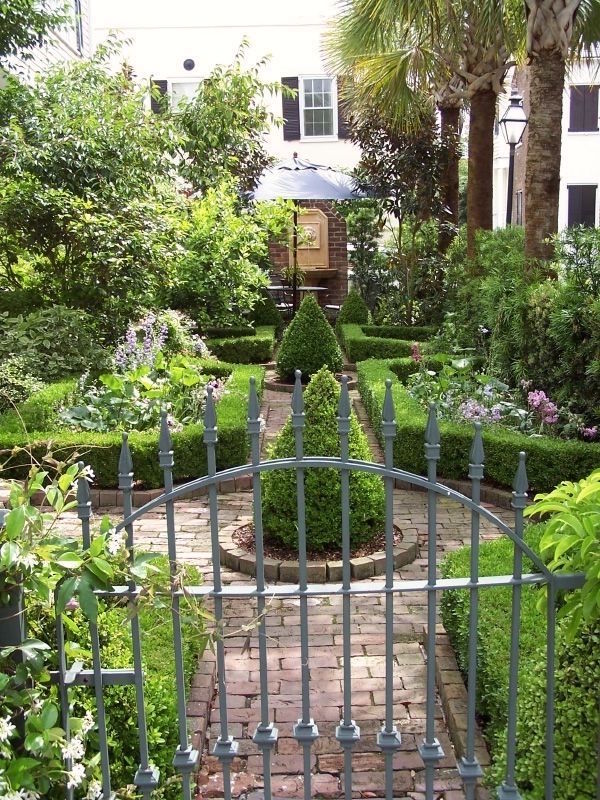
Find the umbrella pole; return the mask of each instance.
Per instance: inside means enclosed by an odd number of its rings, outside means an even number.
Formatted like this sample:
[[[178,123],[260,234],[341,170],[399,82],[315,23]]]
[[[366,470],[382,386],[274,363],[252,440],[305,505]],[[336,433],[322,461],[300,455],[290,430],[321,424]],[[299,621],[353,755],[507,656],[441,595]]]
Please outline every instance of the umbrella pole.
[[[295,316],[297,305],[297,275],[298,237],[298,231],[297,227],[298,223],[298,215],[296,207],[294,207],[293,218],[293,236],[292,240],[293,258],[292,292],[292,316]]]

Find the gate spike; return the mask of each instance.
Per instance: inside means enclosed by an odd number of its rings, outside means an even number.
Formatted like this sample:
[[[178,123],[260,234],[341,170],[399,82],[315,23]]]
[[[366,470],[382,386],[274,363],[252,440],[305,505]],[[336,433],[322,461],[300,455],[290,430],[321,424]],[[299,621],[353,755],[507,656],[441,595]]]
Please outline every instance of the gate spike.
[[[392,388],[392,381],[388,378],[385,383],[386,388],[382,414],[382,418],[383,422],[395,422],[395,410],[391,386]]]
[[[159,442],[159,452],[165,454],[172,452],[172,439],[170,429],[168,424],[167,411],[161,411],[161,418]]]
[[[90,492],[88,480],[84,476],[80,475],[77,482],[77,492],[76,497],[78,506],[86,506],[90,500]],[[77,463],[80,473],[84,470],[85,466],[84,462],[82,461]]]
[[[341,380],[342,386],[338,406],[338,417],[341,419],[346,419],[351,417],[351,409],[348,385],[349,379],[347,375],[342,375]]]
[[[304,405],[301,378],[302,374],[300,370],[295,370],[295,381],[292,399],[292,411],[296,414],[302,414],[304,411]]]
[[[470,464],[477,466],[483,465],[485,460],[485,455],[482,434],[482,427],[480,422],[474,423],[475,432],[470,453]]]
[[[255,421],[259,419],[260,412],[257,392],[256,387],[256,380],[254,376],[251,376],[249,382],[248,421]]]
[[[522,450],[519,455],[519,463],[514,482],[513,487],[515,495],[525,497],[529,488],[526,467],[526,453]]]
[[[429,412],[425,435],[426,444],[436,446],[440,444],[440,435],[437,417],[437,411],[435,403],[431,403],[429,407]]]
[[[118,466],[120,476],[121,475],[127,476],[133,473],[133,463],[128,442],[128,433],[122,433],[122,443]]]
[[[213,387],[209,385],[207,388],[206,404],[205,409],[204,420],[205,430],[214,430],[216,427],[216,418],[215,405],[213,395]]]

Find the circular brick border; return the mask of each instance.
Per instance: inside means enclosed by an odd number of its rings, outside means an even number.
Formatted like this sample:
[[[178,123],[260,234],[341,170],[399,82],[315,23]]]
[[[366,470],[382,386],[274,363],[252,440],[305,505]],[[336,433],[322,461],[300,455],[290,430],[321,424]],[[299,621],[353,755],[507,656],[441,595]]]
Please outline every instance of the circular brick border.
[[[264,388],[276,392],[293,394],[294,385],[277,381],[276,380],[266,379],[264,383]],[[357,388],[357,381],[351,378],[348,382],[348,389],[352,390]]]
[[[233,533],[239,528],[254,521],[251,516],[239,518],[219,531],[220,564],[250,577],[256,577],[256,555],[241,548],[233,541]],[[265,581],[272,582],[299,583],[299,564],[297,560],[282,560],[264,556]],[[385,574],[386,562],[386,553],[381,550],[368,556],[351,558],[351,577],[356,580],[367,579]],[[310,583],[338,583],[342,581],[343,562],[339,559],[330,561],[307,561],[307,578]],[[415,560],[418,552],[417,543],[417,533],[403,532],[403,542],[393,548],[394,569],[399,569]]]

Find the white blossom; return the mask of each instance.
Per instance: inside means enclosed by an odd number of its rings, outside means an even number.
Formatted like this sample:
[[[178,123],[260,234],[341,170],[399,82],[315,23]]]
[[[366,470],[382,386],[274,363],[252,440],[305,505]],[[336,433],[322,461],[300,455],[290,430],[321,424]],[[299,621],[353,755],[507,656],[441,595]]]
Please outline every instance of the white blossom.
[[[19,797],[23,800],[39,800],[42,796],[37,792],[25,789],[21,789],[19,793]]]
[[[88,710],[83,718],[81,726],[81,730],[82,734],[86,734],[94,728],[95,722],[92,713]]]
[[[80,763],[78,763],[73,766],[72,770],[68,773],[68,777],[67,786],[68,789],[75,788],[81,784],[85,777],[86,771],[84,765]]]
[[[81,477],[85,478],[89,482],[93,482],[96,476],[94,471],[90,465],[86,465],[80,473]]]
[[[38,562],[38,558],[34,553],[30,552],[23,556],[19,559],[22,566],[28,569],[34,569]]]
[[[12,791],[2,795],[2,800],[22,800],[22,796],[21,792],[12,792]]]
[[[265,431],[266,429],[266,420],[261,416],[259,416],[258,420],[260,424],[260,431],[261,433]]]
[[[94,779],[89,782],[88,789],[86,795],[86,800],[97,800],[101,797],[103,789],[102,788],[102,784],[96,779]]]
[[[106,547],[107,551],[111,556],[115,556],[124,545],[125,543],[125,536],[124,532],[119,533],[113,532],[108,536]]]
[[[71,741],[67,742],[61,749],[62,755],[64,759],[71,759],[76,761],[82,759],[85,753],[83,742],[80,737],[74,737]]]
[[[12,724],[10,716],[0,719],[0,742],[6,742],[12,736],[16,729],[14,724]]]

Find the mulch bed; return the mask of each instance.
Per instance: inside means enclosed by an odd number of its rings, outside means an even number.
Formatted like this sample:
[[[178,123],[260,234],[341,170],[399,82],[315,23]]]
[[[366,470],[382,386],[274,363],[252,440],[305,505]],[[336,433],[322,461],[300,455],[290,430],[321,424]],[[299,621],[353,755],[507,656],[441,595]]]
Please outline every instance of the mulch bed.
[[[298,560],[298,549],[289,548],[269,539],[268,535],[264,536],[264,552],[265,556],[281,561]],[[232,535],[233,542],[240,548],[250,553],[254,553],[256,549],[254,527],[253,523],[249,523],[236,529]],[[382,531],[374,536],[369,542],[358,547],[351,549],[351,558],[368,556],[376,552],[381,552],[385,550],[385,532]],[[342,548],[333,548],[325,551],[307,551],[307,560],[312,561],[331,561],[342,560]],[[403,539],[402,530],[394,524],[394,546],[400,545]]]

